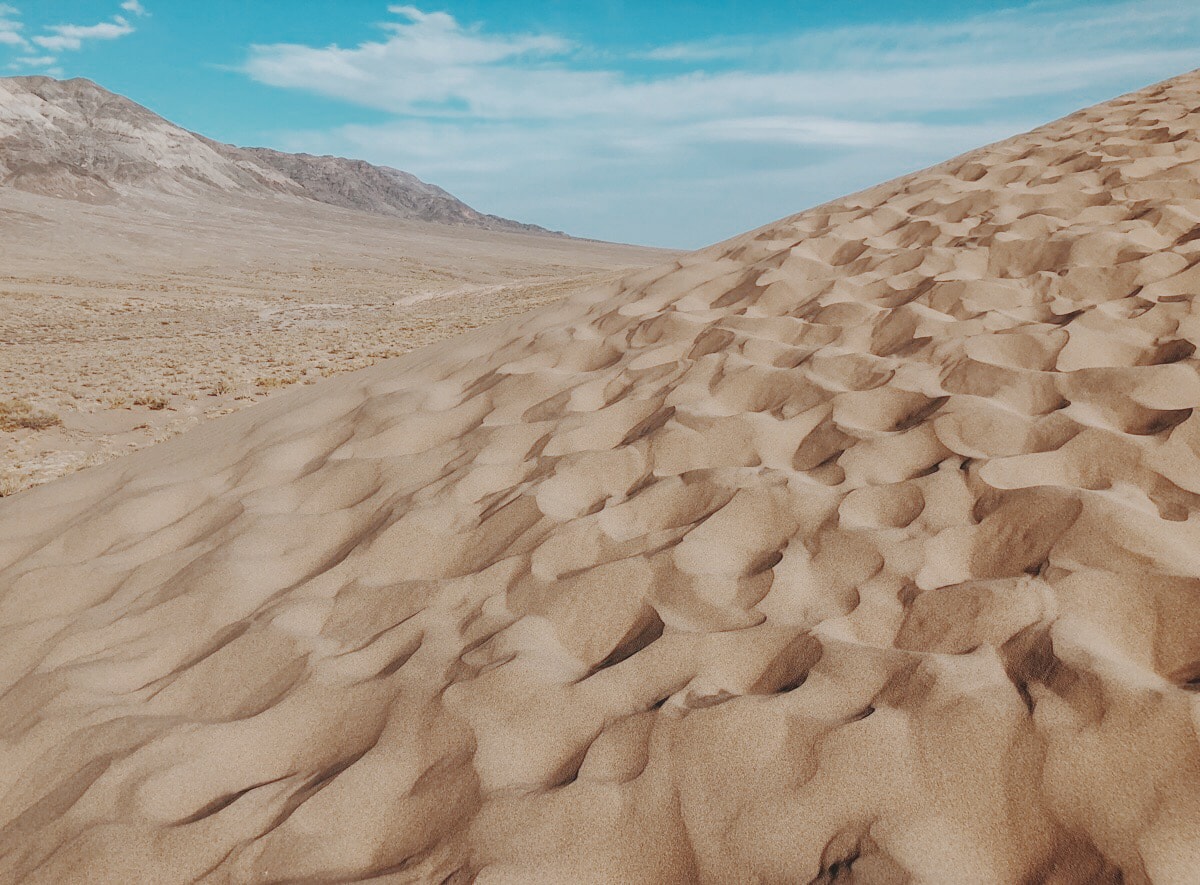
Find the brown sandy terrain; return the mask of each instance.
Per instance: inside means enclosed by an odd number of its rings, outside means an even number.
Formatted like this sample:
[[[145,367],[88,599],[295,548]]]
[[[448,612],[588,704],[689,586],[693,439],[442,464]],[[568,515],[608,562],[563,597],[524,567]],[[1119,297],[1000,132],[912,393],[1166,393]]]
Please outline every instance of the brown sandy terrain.
[[[132,205],[92,206],[0,189],[0,407],[15,400],[59,417],[62,424],[39,430],[0,425],[0,496],[179,434],[207,419],[261,400],[288,386],[351,370],[556,299],[622,271],[662,260],[662,251],[568,239],[403,221],[321,206],[254,200],[183,200],[142,195]]]
[[[0,502],[0,879],[29,882],[594,882],[1129,883],[1194,881],[1200,866],[1200,619],[1200,400],[1193,296],[1200,277],[1200,75],[1189,75],[537,311],[224,417],[181,438]]]

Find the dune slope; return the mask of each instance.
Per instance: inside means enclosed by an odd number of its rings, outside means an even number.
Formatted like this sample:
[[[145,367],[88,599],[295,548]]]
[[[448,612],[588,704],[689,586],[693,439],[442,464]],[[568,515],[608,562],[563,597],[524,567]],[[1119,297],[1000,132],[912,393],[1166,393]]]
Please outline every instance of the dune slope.
[[[1200,867],[1200,618],[1200,385],[1194,296],[1200,275],[1200,76],[1188,75],[534,313],[261,404],[131,457],[0,503],[0,878],[31,882],[346,881],[413,882],[1184,882]]]

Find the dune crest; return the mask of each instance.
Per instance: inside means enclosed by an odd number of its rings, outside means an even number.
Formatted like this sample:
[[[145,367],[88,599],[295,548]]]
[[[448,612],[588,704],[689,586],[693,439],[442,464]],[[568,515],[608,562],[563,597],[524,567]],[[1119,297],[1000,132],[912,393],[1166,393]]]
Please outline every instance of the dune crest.
[[[736,882],[1187,882],[1200,867],[1200,619],[1200,420],[1193,297],[1200,278],[1200,75],[1192,73],[539,311],[259,405],[133,456],[0,503],[0,878],[25,881]]]

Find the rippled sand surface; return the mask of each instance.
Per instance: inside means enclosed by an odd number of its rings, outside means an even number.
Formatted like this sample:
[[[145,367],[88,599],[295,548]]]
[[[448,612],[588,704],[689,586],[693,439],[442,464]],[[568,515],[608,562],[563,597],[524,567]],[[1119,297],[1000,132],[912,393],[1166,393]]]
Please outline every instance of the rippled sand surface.
[[[146,451],[0,502],[0,879],[33,882],[541,882],[1182,883],[1200,871],[1200,617],[1200,383],[1194,351],[1200,336],[1200,76],[1189,75],[502,324],[277,397]]]

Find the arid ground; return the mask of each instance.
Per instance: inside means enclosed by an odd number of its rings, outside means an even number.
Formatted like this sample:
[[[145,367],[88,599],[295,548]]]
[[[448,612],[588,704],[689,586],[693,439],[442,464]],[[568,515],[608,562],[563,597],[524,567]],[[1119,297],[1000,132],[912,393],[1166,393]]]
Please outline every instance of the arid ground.
[[[633,268],[663,260],[671,253],[557,237],[406,221],[286,199],[223,200],[140,197],[135,204],[91,205],[0,188],[0,495],[5,495],[172,437],[212,418],[262,400],[285,388],[348,371],[557,299]]]

